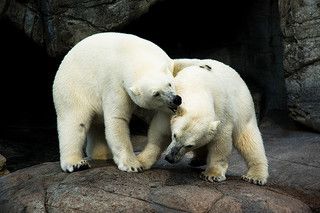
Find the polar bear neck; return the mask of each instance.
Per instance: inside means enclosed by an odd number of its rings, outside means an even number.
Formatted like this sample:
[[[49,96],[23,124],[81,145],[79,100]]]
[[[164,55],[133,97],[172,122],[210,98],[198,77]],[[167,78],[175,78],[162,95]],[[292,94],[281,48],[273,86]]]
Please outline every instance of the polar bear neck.
[[[157,66],[146,66],[148,65],[140,66],[131,66],[127,73],[121,77],[124,79],[124,84],[126,88],[129,88],[138,84],[142,82],[150,82],[156,80],[164,79],[169,81],[167,77],[172,76],[173,79],[172,72],[173,72],[172,61],[168,59],[167,63],[161,64]]]

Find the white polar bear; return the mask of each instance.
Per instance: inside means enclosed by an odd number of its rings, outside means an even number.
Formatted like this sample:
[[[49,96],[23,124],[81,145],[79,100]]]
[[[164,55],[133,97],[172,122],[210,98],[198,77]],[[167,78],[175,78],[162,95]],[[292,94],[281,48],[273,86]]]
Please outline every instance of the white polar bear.
[[[63,60],[56,74],[53,86],[53,95],[57,116],[57,122],[59,137],[61,167],[64,171],[71,172],[88,168],[89,166],[83,155],[83,147],[87,135],[87,155],[94,159],[105,159],[110,158],[109,146],[115,162],[120,170],[131,172],[141,171],[142,167],[135,155],[130,140],[128,124],[134,111],[138,107],[154,110],[170,111],[176,109],[181,102],[181,98],[176,94],[173,82],[173,62],[163,50],[153,43],[133,35],[120,33],[100,33],[88,37],[81,41],[70,50]]]
[[[182,98],[183,102],[178,110],[177,115],[171,117],[165,114],[158,112],[152,121],[148,134],[148,143],[145,148],[138,156],[139,161],[141,162],[145,169],[149,169],[158,158],[160,154],[166,147],[171,138],[172,142],[167,149],[166,154],[166,160],[172,163],[179,161],[185,153],[194,150],[197,158],[203,158],[201,150],[205,146],[207,153],[207,165],[206,169],[201,176],[205,179],[211,182],[216,181],[222,181],[226,179],[225,175],[228,165],[228,159],[232,149],[232,143],[246,161],[248,168],[247,174],[242,177],[245,180],[262,186],[266,183],[268,175],[268,164],[261,135],[257,125],[253,101],[250,93],[245,83],[237,73],[230,67],[220,62],[212,60],[182,59],[175,61],[178,73],[175,79],[175,84],[177,92]],[[171,118],[171,130],[169,123]]]

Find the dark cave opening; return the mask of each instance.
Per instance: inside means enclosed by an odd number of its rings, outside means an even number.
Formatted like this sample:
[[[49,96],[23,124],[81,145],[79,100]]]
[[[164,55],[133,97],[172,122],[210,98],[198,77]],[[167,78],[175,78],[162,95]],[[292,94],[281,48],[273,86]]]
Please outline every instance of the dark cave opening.
[[[241,43],[239,35],[242,30],[241,27],[246,24],[246,15],[250,7],[250,1],[244,3],[236,2],[231,3],[217,0],[214,4],[209,1],[199,1],[198,5],[190,1],[174,0],[176,1],[163,1],[151,7],[149,13],[145,14],[140,18],[121,30],[122,31],[135,34],[150,40],[157,44],[167,52],[171,58],[186,57],[199,57],[200,52],[209,51],[213,48],[222,48],[234,44]],[[228,8],[229,12],[223,12]]]
[[[1,117],[3,122],[0,125],[1,128],[7,127],[16,128],[20,127],[33,128],[52,127],[53,120],[52,116],[54,113],[52,106],[51,83],[57,67],[56,59],[51,58],[46,54],[45,49],[39,46],[9,23],[5,20],[1,20],[0,26],[4,29],[0,35],[1,47],[1,64],[2,68],[1,79],[1,97],[5,97],[2,106]]]
[[[57,68],[58,60],[48,56],[44,48],[39,46],[17,29],[10,23],[6,20],[1,19],[0,24],[3,30],[0,34],[1,68],[1,78],[0,89],[2,99],[0,117],[1,115],[0,132],[0,154],[4,155],[7,159],[7,167],[9,171],[14,171],[41,162],[58,160],[58,146],[56,129],[55,114],[53,106],[51,89],[53,78]]]
[[[199,1],[196,3],[189,1],[176,0],[174,1],[163,1],[151,7],[149,12],[120,31],[138,35],[154,42],[166,51],[171,58],[209,58],[221,61],[233,67],[243,78],[248,85],[255,100],[258,115],[259,119],[265,116],[271,116],[275,113],[286,111],[286,94],[282,60],[282,53],[283,51],[279,17],[278,4],[278,0],[256,1],[249,0],[240,2],[222,1]]]

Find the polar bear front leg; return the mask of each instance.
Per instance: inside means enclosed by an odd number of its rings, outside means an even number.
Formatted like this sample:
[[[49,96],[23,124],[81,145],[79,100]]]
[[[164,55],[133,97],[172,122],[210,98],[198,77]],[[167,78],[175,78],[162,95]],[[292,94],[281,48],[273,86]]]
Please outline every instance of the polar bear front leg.
[[[58,126],[59,141],[60,155],[60,164],[63,171],[68,172],[73,172],[89,168],[90,166],[88,162],[83,158],[83,148],[86,136],[87,131],[90,125],[90,117],[91,113],[83,111],[75,110],[72,112],[64,113],[63,116],[58,116],[57,122]]]
[[[124,91],[119,91],[115,94],[109,94],[109,97],[104,100],[104,111],[105,131],[107,142],[112,153],[114,162],[115,162],[120,170],[130,172],[142,172],[143,168],[141,164],[134,153],[132,144],[130,139],[129,122],[131,118],[133,111],[134,105],[131,100]]]
[[[143,168],[141,164],[138,160],[134,153],[129,134],[129,121],[117,116],[111,118],[105,119],[106,127],[105,131],[108,144],[112,152],[114,161],[117,165],[120,170],[130,172],[142,172]]]
[[[154,117],[151,122],[148,132],[148,142],[146,146],[142,152],[138,155],[138,159],[142,165],[144,169],[145,170],[150,169],[153,164],[158,160],[162,153],[170,142],[170,131],[171,133],[170,126],[170,116],[164,113],[160,112],[158,112]]]
[[[225,175],[228,167],[228,162],[232,149],[232,142],[231,131],[227,130],[229,131],[222,131],[215,136],[215,140],[208,144],[208,149],[207,166],[205,171],[201,173],[201,178],[210,182],[216,181],[219,182],[226,180],[226,179]]]

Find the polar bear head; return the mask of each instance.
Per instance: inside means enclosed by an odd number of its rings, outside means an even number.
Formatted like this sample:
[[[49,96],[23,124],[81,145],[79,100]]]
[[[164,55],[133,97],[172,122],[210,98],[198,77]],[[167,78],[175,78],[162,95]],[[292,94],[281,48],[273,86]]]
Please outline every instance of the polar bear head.
[[[172,117],[171,122],[172,141],[166,151],[166,155],[165,159],[171,163],[175,163],[179,161],[183,157],[185,153],[191,151],[207,144],[213,140],[215,134],[220,121],[215,120],[209,116],[198,115],[191,113],[189,113],[179,107],[178,114]]]
[[[159,110],[167,112],[175,112],[182,101],[181,97],[178,95],[176,93],[173,81],[173,77],[169,77],[168,75],[159,75],[150,79],[149,76],[141,79],[137,82],[133,86],[129,88],[129,95],[134,102],[140,107],[151,110]]]

